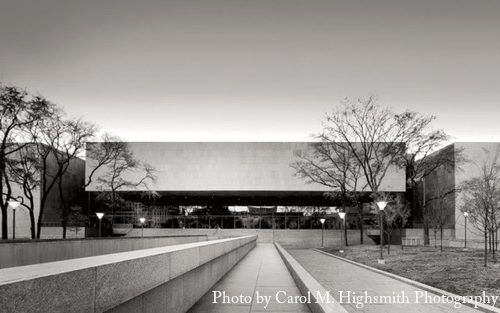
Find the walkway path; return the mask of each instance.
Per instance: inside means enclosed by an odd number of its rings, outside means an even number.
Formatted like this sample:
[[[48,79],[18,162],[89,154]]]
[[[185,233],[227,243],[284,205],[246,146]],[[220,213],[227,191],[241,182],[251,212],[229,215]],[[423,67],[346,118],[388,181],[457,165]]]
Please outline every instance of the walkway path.
[[[278,303],[275,298],[277,292],[284,291],[289,296],[299,296],[300,292],[273,244],[259,244],[225,276],[206,294],[201,298],[189,312],[192,313],[208,313],[271,312],[311,312],[305,304],[298,304]],[[226,296],[233,297],[247,296],[246,299],[239,299],[234,303],[221,303],[223,298],[218,298],[214,304],[214,295],[219,295],[224,291]],[[257,303],[256,294],[271,297],[267,308],[265,301],[260,301],[263,303]],[[246,303],[241,303],[251,299]],[[279,297],[284,294],[280,293]]]
[[[353,304],[342,304],[348,312],[360,312],[401,313],[401,312],[410,313],[416,312],[423,313],[450,312],[457,312],[478,313],[479,311],[463,305],[460,309],[454,308],[453,304],[431,304],[415,303],[415,291],[425,292],[422,290],[413,286],[375,272],[357,266],[310,249],[289,249],[288,252],[321,284],[339,301],[339,290],[345,294],[350,291],[363,296],[365,291],[371,296],[392,296],[393,292],[397,295],[403,291],[409,298],[409,304],[392,304],[388,305],[380,304],[367,304],[362,308],[358,308]]]

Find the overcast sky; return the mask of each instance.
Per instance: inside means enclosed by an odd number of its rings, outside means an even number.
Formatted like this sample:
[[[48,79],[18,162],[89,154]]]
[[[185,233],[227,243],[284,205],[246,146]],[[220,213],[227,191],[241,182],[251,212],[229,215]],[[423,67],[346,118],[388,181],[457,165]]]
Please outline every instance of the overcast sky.
[[[116,0],[0,0],[0,81],[17,85],[42,94],[63,106],[70,115],[81,116],[128,140],[141,141],[303,141],[320,129],[321,116],[345,97],[375,94],[386,104],[403,109],[407,108],[439,116],[435,126],[445,129],[459,141],[500,141],[500,0],[494,0],[238,0],[178,0],[174,1]]]

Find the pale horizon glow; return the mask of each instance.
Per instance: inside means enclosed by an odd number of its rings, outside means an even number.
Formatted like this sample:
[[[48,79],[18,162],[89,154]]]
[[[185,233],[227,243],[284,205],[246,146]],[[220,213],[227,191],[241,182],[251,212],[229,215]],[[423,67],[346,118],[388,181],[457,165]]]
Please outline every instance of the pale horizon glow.
[[[64,0],[0,0],[0,81],[26,88],[31,92],[41,94],[64,107],[69,115],[82,117],[97,124],[101,129],[131,141],[310,141],[312,133],[320,132],[322,117],[344,98],[377,95],[381,102],[400,110],[408,109],[438,116],[433,126],[443,129],[453,137],[453,141],[500,141],[500,41],[498,37],[500,26],[500,0],[377,0],[280,0],[264,1],[242,0],[107,0],[68,1]]]

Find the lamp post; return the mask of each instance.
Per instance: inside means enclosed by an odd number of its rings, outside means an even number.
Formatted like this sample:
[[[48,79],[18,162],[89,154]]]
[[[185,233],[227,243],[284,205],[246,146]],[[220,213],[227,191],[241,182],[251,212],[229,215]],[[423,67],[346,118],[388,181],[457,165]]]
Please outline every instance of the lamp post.
[[[321,233],[322,235],[321,248],[325,247],[324,246],[324,228],[325,218],[321,218],[320,221],[322,225],[322,233]]]
[[[144,224],[146,220],[144,217],[142,217],[138,220],[141,222],[141,236],[142,238],[144,233],[143,232]]]
[[[467,249],[467,219],[469,214],[468,212],[464,212],[463,214],[465,219],[465,231],[464,238],[465,236],[464,240],[465,238],[464,245],[464,249]]]
[[[96,212],[96,216],[98,217],[99,223],[99,237],[101,237],[101,223],[102,219],[105,214],[101,212]]]
[[[379,209],[379,214],[380,234],[380,257],[378,261],[379,264],[385,264],[385,261],[383,257],[383,244],[384,240],[383,231],[383,219],[382,215],[387,203],[386,201],[379,201],[378,200],[377,205]]]
[[[12,233],[12,239],[15,240],[15,230],[16,224],[15,225],[16,220],[15,218],[16,210],[16,209],[20,204],[21,203],[15,200],[9,200],[8,203],[12,208],[13,209],[13,213],[12,226],[13,224]]]
[[[338,212],[338,214],[342,221],[341,238],[341,245],[343,244],[342,241],[343,241],[342,236],[343,236],[342,234],[343,232],[345,236],[348,235],[344,233],[345,229],[345,219],[346,213],[344,212]],[[341,254],[343,251],[344,250],[340,250]],[[345,237],[344,240],[346,239]]]

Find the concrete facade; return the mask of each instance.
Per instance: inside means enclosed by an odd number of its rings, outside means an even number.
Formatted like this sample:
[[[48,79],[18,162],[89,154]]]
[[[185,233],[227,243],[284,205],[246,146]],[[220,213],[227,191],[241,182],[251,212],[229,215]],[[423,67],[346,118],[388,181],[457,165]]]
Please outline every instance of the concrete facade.
[[[233,238],[141,250],[84,258],[38,264],[12,268],[0,269],[0,302],[4,313],[19,312],[103,312],[117,308],[115,312],[120,312],[120,307],[132,303],[137,299],[159,293],[169,309],[167,312],[185,312],[221,277],[256,245],[256,236]],[[143,309],[134,312],[155,311]]]
[[[257,235],[257,243],[272,243],[276,242],[287,248],[312,248],[321,247],[322,233],[321,229],[305,230],[291,230],[253,229],[161,229],[144,229],[144,236],[154,236],[177,235],[187,234],[206,235],[210,239],[225,238],[241,236]],[[324,243],[325,247],[338,247],[343,245],[343,231],[338,229],[324,229]],[[359,244],[360,240],[359,230],[348,230],[348,242],[351,244]],[[365,235],[369,232],[365,231],[364,244],[373,244],[372,240]],[[128,235],[133,236],[138,235],[140,230],[135,229]]]
[[[464,207],[463,196],[459,191],[464,182],[472,178],[481,177],[481,165],[487,162],[491,162],[500,144],[493,142],[458,142],[446,147],[452,155],[454,162],[452,167],[445,169],[441,167],[437,169],[425,179],[425,192],[427,198],[435,196],[438,189],[443,188],[449,190],[454,189],[450,199],[443,204],[443,209],[449,211],[449,223],[444,227],[454,230],[452,238],[449,238],[451,246],[462,246],[465,236],[465,219],[462,211],[468,209]],[[474,240],[476,243],[485,242],[480,229],[469,221],[467,227],[467,235],[469,243],[471,247],[475,245]],[[422,198],[422,184],[420,184],[420,198]],[[433,235],[431,229],[430,234],[432,240]]]
[[[194,242],[207,241],[207,235],[182,235],[172,236],[137,238],[110,238],[79,240],[20,242],[10,242],[0,243],[0,268],[4,268],[64,260],[130,251]]]
[[[290,165],[297,160],[296,154],[312,149],[311,143],[297,142],[130,142],[129,146],[137,159],[149,164],[156,169],[158,178],[156,183],[150,185],[150,189],[160,191],[314,191],[323,192],[331,189],[319,184],[309,184],[304,180],[294,175],[295,171]],[[405,192],[405,171],[394,166],[391,167],[382,183],[381,190]],[[105,190],[110,189],[99,185],[96,179],[86,190],[90,191]],[[128,173],[127,179],[136,180],[140,177],[140,173]],[[87,173],[94,167],[95,161],[89,159],[86,166]],[[95,176],[106,175],[108,169],[102,167]],[[90,146],[97,143],[89,143]]]

